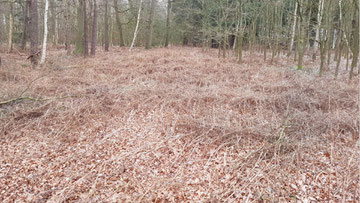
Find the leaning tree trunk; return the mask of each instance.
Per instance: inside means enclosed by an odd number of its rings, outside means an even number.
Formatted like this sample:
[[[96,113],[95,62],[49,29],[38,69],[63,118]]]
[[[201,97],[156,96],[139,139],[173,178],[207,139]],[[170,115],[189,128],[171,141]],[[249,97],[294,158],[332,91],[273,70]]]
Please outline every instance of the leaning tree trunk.
[[[151,0],[150,12],[148,22],[147,35],[145,36],[147,36],[146,40],[145,49],[151,49],[152,45],[153,28],[154,11],[155,9],[156,0]]]
[[[30,38],[30,59],[34,69],[38,64],[38,53],[39,55],[38,48],[38,15],[37,0],[30,0],[30,7],[29,5],[30,11],[30,24],[29,28]]]
[[[11,52],[13,49],[13,34],[14,26],[13,9],[13,2],[10,2],[9,4],[10,8],[9,17],[9,26],[8,43],[8,52]]]
[[[43,64],[45,62],[46,54],[47,41],[48,29],[48,10],[49,4],[48,0],[45,0],[45,4],[44,21],[44,33],[42,49],[42,53],[41,57],[40,64]]]
[[[109,30],[108,15],[108,0],[105,0],[105,20],[104,18],[105,24],[105,37],[104,35],[105,39],[105,51],[109,51]]]
[[[114,0],[114,4],[115,14],[116,21],[119,33],[119,40],[120,44],[119,45],[120,47],[125,46],[124,41],[123,32],[121,20],[119,15],[119,11],[120,12],[118,7],[117,0]]]
[[[95,55],[96,47],[96,43],[97,27],[97,7],[96,0],[94,0],[93,9],[93,20],[92,31],[91,48],[91,55]]]
[[[131,50],[134,46],[136,39],[138,31],[139,24],[140,20],[141,12],[142,4],[142,0],[140,0],[138,13],[137,17],[137,21],[134,33],[133,39],[131,45],[129,49],[130,52]]]

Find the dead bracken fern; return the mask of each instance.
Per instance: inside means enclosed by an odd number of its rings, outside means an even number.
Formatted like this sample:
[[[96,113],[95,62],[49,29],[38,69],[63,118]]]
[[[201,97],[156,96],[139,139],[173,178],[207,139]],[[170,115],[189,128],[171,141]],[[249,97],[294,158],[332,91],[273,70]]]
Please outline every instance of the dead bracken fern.
[[[131,52],[119,48],[107,53],[100,51],[97,57],[84,59],[66,56],[63,51],[49,50],[49,61],[41,68],[33,70],[28,65],[26,60],[14,54],[5,55],[14,62],[0,68],[0,101],[4,101],[0,108],[0,202],[126,202],[248,202],[260,201],[279,202],[304,201],[327,202],[355,201],[359,199],[359,151],[358,100],[357,81],[347,82],[343,71],[339,80],[333,80],[330,74],[320,78],[314,73],[319,62],[305,61],[303,70],[292,70],[292,60],[281,56],[276,65],[263,62],[261,54],[244,52],[244,62],[238,65],[234,58],[220,59],[216,57],[216,51],[204,52],[199,48],[175,48],[147,50],[138,49]]]

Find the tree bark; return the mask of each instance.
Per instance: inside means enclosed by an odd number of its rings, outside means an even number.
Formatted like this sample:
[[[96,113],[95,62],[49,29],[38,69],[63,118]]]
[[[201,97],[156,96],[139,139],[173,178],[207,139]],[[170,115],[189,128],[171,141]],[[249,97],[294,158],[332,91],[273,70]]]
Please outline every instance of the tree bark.
[[[83,4],[83,8],[84,26],[83,24],[84,28],[84,32],[83,34],[84,38],[83,40],[84,46],[84,56],[88,56],[89,55],[88,40],[88,27],[87,10],[87,0],[84,0]]]
[[[30,36],[30,59],[34,69],[38,64],[38,20],[38,9],[37,0],[30,0],[30,6],[29,4],[30,12],[30,24],[29,28]]]
[[[145,49],[151,49],[152,47],[152,42],[153,30],[153,26],[154,12],[155,8],[156,0],[151,0],[150,11],[148,22],[148,26],[147,30],[146,41]]]
[[[353,39],[352,46],[353,57],[350,69],[349,79],[350,79],[351,81],[354,76],[354,71],[356,67],[358,62],[359,52],[359,32],[360,22],[360,18],[358,18],[358,15],[360,15],[359,11],[357,9],[357,1],[354,1],[354,18],[352,22],[353,29],[352,32]],[[360,6],[359,4],[358,6]]]
[[[70,31],[70,24],[69,26],[70,22],[69,23],[70,19],[70,14],[69,10],[70,4],[69,6],[68,0],[65,0],[64,3],[65,8],[64,11],[65,27],[65,48],[67,52],[68,55],[70,55],[71,51],[70,39],[69,35]]]
[[[324,6],[324,0],[319,0],[318,10],[317,19],[316,33],[315,40],[313,47],[313,58],[315,61],[316,57],[316,54],[318,50],[318,48],[320,37],[320,30],[322,21]]]
[[[117,0],[114,0],[113,3],[114,3],[115,15],[117,25],[119,33],[119,45],[120,47],[125,46],[124,41],[123,32],[121,20],[119,14],[120,12],[118,7]]]
[[[47,41],[48,29],[48,10],[49,4],[48,0],[45,0],[45,4],[44,21],[44,35],[43,39],[42,52],[41,57],[40,64],[43,64],[45,62],[46,54]]]
[[[92,31],[91,48],[91,55],[95,55],[96,50],[96,46],[97,24],[97,7],[96,0],[94,0],[93,5],[93,20]]]
[[[58,28],[57,11],[57,6],[56,1],[50,1],[50,9],[51,17],[50,19],[51,23],[51,28],[49,32],[49,36],[52,38],[52,42],[55,47],[57,46],[58,40]]]
[[[167,11],[166,26],[165,44],[165,47],[168,47],[169,43],[170,33],[170,22],[171,6],[171,0],[168,0],[167,5]]]
[[[75,54],[83,54],[85,49],[84,44],[84,7],[84,0],[79,0],[79,5],[77,9],[77,32],[75,44]],[[69,22],[70,24],[70,20],[69,18]]]
[[[105,39],[105,51],[109,51],[109,30],[108,15],[108,0],[105,0],[105,20],[104,18],[105,24],[105,37],[104,35]]]
[[[291,37],[289,49],[289,53],[288,55],[290,56],[293,49],[294,42],[296,30],[297,20],[297,16],[298,4],[296,1],[295,6],[294,15],[293,15],[294,17],[292,30],[291,35]]]
[[[9,16],[9,25],[8,42],[8,52],[11,52],[13,49],[13,34],[14,26],[13,9],[13,2],[10,2],[9,5],[10,9]]]
[[[135,43],[138,31],[139,24],[140,20],[141,12],[142,4],[142,0],[140,0],[139,8],[137,17],[137,21],[134,33],[133,39],[131,45],[129,49],[130,52],[133,47]]]
[[[303,60],[305,49],[305,38],[306,28],[305,23],[306,25],[305,13],[306,11],[305,4],[303,1],[299,0],[298,3],[299,4],[298,7],[300,7],[299,12],[300,15],[302,15],[302,17],[300,17],[299,26],[299,36],[297,41],[298,53],[298,69],[302,69],[303,67]],[[302,5],[299,3],[302,2]]]
[[[28,33],[29,19],[29,0],[26,0],[25,3],[23,11],[24,19],[23,23],[24,23],[22,38],[21,47],[22,50],[25,49],[28,36],[28,35],[27,31]]]

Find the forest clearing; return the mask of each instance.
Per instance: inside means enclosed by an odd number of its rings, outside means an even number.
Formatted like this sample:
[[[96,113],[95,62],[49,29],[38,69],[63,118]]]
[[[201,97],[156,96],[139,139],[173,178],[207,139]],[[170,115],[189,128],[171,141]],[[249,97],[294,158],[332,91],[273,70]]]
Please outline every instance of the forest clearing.
[[[33,70],[25,58],[15,53],[3,55],[7,58],[0,70],[1,102],[11,98],[24,99],[0,105],[0,202],[142,202],[233,202],[260,201],[281,202],[310,201],[321,202],[336,201],[356,202],[359,198],[358,100],[357,79],[350,83],[345,80],[334,80],[331,73],[320,78],[312,68],[318,67],[318,62],[309,61],[303,70],[292,69],[293,60],[281,55],[277,63],[272,64],[264,62],[260,53],[245,52],[244,63],[238,64],[235,57],[218,58],[215,50],[205,52],[200,48],[172,47],[148,50],[136,49],[130,52],[125,48],[114,48],[109,52],[100,51],[96,57],[84,58],[66,55],[66,51],[50,50],[48,62],[44,66]],[[341,78],[348,75],[339,74]]]

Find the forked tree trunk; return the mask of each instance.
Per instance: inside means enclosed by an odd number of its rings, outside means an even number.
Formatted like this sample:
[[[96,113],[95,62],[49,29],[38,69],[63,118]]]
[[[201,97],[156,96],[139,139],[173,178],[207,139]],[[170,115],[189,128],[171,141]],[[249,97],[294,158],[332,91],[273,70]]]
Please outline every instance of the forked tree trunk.
[[[43,64],[45,62],[46,54],[47,41],[48,31],[48,10],[49,4],[48,0],[45,0],[45,4],[44,21],[44,34],[43,39],[42,52],[41,57],[40,64]]]

